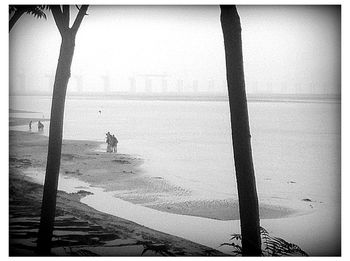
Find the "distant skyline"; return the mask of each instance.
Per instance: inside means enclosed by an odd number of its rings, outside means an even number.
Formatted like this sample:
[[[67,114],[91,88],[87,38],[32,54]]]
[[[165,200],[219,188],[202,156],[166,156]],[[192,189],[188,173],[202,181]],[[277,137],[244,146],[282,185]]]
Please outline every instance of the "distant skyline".
[[[89,15],[78,32],[71,77],[68,89],[68,93],[87,92],[174,93],[227,93],[223,44],[220,22],[219,6],[90,6]],[[242,22],[243,50],[247,93],[261,93],[340,94],[340,7],[330,6],[237,6]],[[10,33],[10,93],[33,92],[48,92],[52,89],[60,42],[59,34],[50,15],[48,11],[48,20],[39,20],[27,15],[22,17]]]
[[[226,84],[225,80],[220,83],[215,82],[213,79],[185,81],[178,79],[171,79],[165,74],[154,75],[148,74],[132,76],[128,78],[129,82],[123,85],[119,85],[115,78],[104,75],[100,76],[101,83],[99,84],[99,88],[84,88],[84,79],[83,75],[72,75],[69,84],[68,94],[75,94],[110,93],[120,93],[134,95],[144,94],[157,95],[175,94],[184,95],[203,95],[207,94],[226,95]],[[341,94],[338,92],[334,92],[325,83],[317,85],[311,82],[305,83],[284,84],[284,90],[280,92],[279,83],[270,81],[269,88],[258,82],[253,82],[247,90],[248,94],[288,94],[335,95]],[[15,87],[10,88],[10,95],[33,94],[52,94],[54,76],[46,75],[47,84],[43,88],[29,89],[27,87],[25,74],[18,75],[18,81]]]

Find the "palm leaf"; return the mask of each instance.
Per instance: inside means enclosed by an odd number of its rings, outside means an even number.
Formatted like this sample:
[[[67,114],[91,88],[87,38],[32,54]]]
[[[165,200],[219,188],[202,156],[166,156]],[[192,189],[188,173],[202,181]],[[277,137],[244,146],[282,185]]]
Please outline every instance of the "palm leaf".
[[[265,256],[307,256],[309,255],[298,246],[294,244],[288,242],[281,238],[270,236],[267,230],[260,226],[260,231],[262,242],[262,255]],[[233,243],[224,243],[219,246],[229,245],[233,247],[233,252],[237,255],[242,253],[242,249],[241,245],[231,242]],[[235,241],[241,241],[242,239],[241,234],[233,234],[229,241],[237,240]]]
[[[34,7],[27,10],[29,11],[26,11],[26,13],[32,15],[36,18],[42,18],[46,19],[47,18],[45,13],[44,12],[41,8],[37,6],[32,6]]]
[[[14,14],[16,12],[21,12],[26,13],[32,15],[36,18],[42,18],[46,19],[47,18],[45,12],[46,9],[47,11],[50,7],[47,5],[10,5],[9,7],[9,11],[10,15]]]

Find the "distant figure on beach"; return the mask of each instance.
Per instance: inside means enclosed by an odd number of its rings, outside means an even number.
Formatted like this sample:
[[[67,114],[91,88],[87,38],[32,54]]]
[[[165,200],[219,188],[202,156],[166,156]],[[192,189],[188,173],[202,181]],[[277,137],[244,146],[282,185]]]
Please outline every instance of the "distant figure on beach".
[[[101,110],[99,110],[99,114],[101,114]]]
[[[113,152],[117,152],[117,147],[118,141],[114,134],[113,133],[111,140],[112,153]]]
[[[31,132],[32,128],[32,121],[30,121],[29,124],[29,129]]]
[[[38,131],[43,131],[44,127],[44,123],[43,125],[39,120],[38,123]]]
[[[109,131],[108,133],[107,131],[106,136],[107,150],[107,152],[112,152],[111,144],[112,140],[112,136]]]
[[[113,135],[109,132],[107,133],[106,134],[107,151],[108,153],[113,152],[117,152],[117,147],[118,141],[114,134]]]

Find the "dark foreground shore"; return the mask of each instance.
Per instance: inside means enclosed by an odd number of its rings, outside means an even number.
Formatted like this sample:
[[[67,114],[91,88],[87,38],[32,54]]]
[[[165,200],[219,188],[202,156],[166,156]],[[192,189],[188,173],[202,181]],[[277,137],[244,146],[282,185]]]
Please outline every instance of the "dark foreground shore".
[[[80,202],[80,198],[85,195],[84,191],[68,194],[59,190],[57,200],[56,220],[54,232],[52,254],[57,255],[77,255],[130,256],[150,255],[189,256],[224,255],[220,252],[180,238],[153,230],[121,218],[102,213]],[[47,145],[47,138],[37,134],[11,131],[10,136],[9,180],[9,256],[28,256],[35,255],[35,250],[39,220],[42,195],[42,186],[34,183],[22,173],[27,169],[43,169],[45,164]],[[81,151],[81,146],[85,147],[87,152],[96,147],[96,143],[87,143],[83,141],[65,142],[63,148],[62,165],[64,169],[70,166],[72,155],[68,156],[64,151],[71,150]],[[135,163],[135,167],[140,163]]]

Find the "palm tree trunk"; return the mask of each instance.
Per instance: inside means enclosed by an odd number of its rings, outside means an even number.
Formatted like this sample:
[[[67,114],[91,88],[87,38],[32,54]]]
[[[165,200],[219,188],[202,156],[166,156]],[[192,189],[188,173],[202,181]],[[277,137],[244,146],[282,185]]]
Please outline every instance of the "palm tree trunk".
[[[260,226],[258,200],[256,187],[251,147],[249,121],[245,87],[242,49],[241,30],[240,19],[235,6],[221,6],[221,22],[224,39],[227,76],[228,90],[231,118],[232,139],[233,143],[234,158],[237,182],[242,240],[242,251],[244,256],[261,256]]]
[[[62,39],[59,58],[56,73],[52,101],[49,135],[49,143],[48,148],[46,172],[41,213],[41,218],[38,237],[38,254],[43,255],[50,255],[51,241],[53,230],[56,205],[56,198],[60,165],[62,138],[65,101],[67,87],[70,76],[70,71],[75,45],[75,36],[71,34],[67,33],[61,37]]]

